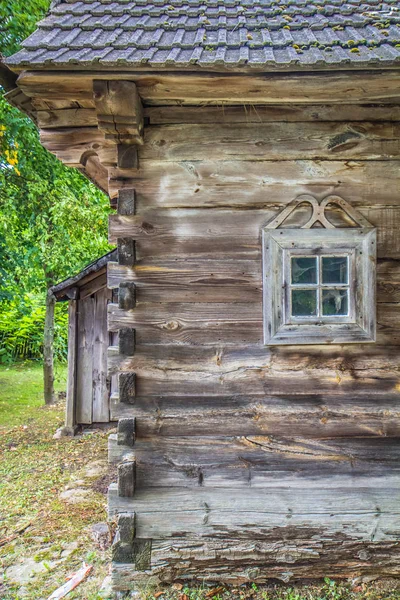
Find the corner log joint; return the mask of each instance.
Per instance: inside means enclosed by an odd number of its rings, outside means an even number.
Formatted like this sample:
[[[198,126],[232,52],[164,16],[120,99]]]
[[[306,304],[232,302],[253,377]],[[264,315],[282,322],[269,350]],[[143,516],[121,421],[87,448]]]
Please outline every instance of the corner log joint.
[[[142,105],[135,82],[129,81],[121,81],[93,80],[93,94],[96,110],[99,130],[103,132],[106,140],[112,140],[117,146],[117,164],[120,169],[138,169],[137,145],[143,145],[143,134],[144,122]]]

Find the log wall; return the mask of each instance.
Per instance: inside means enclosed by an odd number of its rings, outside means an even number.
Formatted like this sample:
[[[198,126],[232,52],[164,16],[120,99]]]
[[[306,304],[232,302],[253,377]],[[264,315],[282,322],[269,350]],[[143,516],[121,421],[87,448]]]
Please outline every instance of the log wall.
[[[120,247],[120,260],[108,266],[108,286],[120,290],[119,303],[109,304],[109,330],[121,332],[119,346],[109,348],[109,371],[120,378],[120,395],[113,398],[112,419],[120,420],[120,432],[110,440],[110,461],[120,464],[118,486],[110,488],[110,515],[120,517],[119,539],[114,546],[113,578],[115,589],[129,589],[144,577],[164,581],[195,578],[233,583],[295,578],[400,575],[398,562],[400,513],[399,494],[400,379],[398,357],[400,341],[400,216],[399,193],[400,127],[398,106],[293,106],[279,107],[147,107],[143,147],[139,147],[139,171],[111,170],[110,189],[121,198],[119,214],[110,217],[110,240]],[[378,228],[377,344],[270,348],[263,346],[261,228],[282,208],[302,192],[319,198],[338,193]],[[83,110],[81,122],[92,125],[88,109]],[[126,197],[136,201],[126,210]]]

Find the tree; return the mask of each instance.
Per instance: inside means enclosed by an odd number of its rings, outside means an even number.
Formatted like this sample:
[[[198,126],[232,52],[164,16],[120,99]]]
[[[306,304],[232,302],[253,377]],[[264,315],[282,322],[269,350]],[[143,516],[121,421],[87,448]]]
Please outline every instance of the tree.
[[[22,290],[28,290],[43,294],[46,307],[43,342],[43,351],[45,402],[50,404],[54,398],[53,352],[55,299],[50,290],[51,286],[81,268],[86,263],[109,249],[106,238],[107,215],[109,210],[108,198],[78,172],[64,166],[40,145],[37,129],[33,123],[16,109],[10,106],[1,94],[0,99],[0,265],[2,280],[0,295],[4,303],[21,296]],[[0,22],[5,23],[7,31],[2,41],[1,50],[3,54],[10,54],[18,49],[21,40],[33,30],[37,19],[43,16],[49,5],[48,0],[35,0],[30,2],[28,16],[25,2],[15,0],[0,6]]]

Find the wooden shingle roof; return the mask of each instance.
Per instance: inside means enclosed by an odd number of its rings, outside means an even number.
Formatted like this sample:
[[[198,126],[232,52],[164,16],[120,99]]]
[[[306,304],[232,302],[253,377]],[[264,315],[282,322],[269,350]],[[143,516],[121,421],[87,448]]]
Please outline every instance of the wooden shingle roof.
[[[294,69],[391,67],[400,64],[400,2],[370,0],[186,0],[69,0],[54,2],[48,16],[38,26],[38,30],[23,43],[23,49],[7,60],[10,67],[59,68],[83,67],[109,68],[115,66],[135,68],[227,68],[239,65],[253,69]]]

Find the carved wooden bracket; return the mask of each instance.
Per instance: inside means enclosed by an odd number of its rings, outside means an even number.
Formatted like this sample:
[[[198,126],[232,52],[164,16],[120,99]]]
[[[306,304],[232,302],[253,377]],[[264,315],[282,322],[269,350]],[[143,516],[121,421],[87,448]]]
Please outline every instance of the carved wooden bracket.
[[[112,140],[117,146],[117,163],[119,168],[126,169],[137,168],[138,159],[136,146],[143,144],[143,129],[144,125],[142,104],[135,83],[130,81],[121,81],[93,80],[93,94],[96,110],[99,130],[103,132],[106,140]]]
[[[327,196],[320,202],[314,197],[308,194],[304,194],[297,197],[272,220],[266,226],[267,229],[277,229],[300,205],[309,204],[312,209],[312,214],[309,220],[303,225],[298,228],[303,229],[311,229],[317,222],[327,229],[335,229],[335,225],[330,222],[325,213],[326,209],[329,205],[335,205],[342,209],[358,226],[365,228],[373,228],[373,226],[360,212],[339,196],[335,195],[331,195]]]

